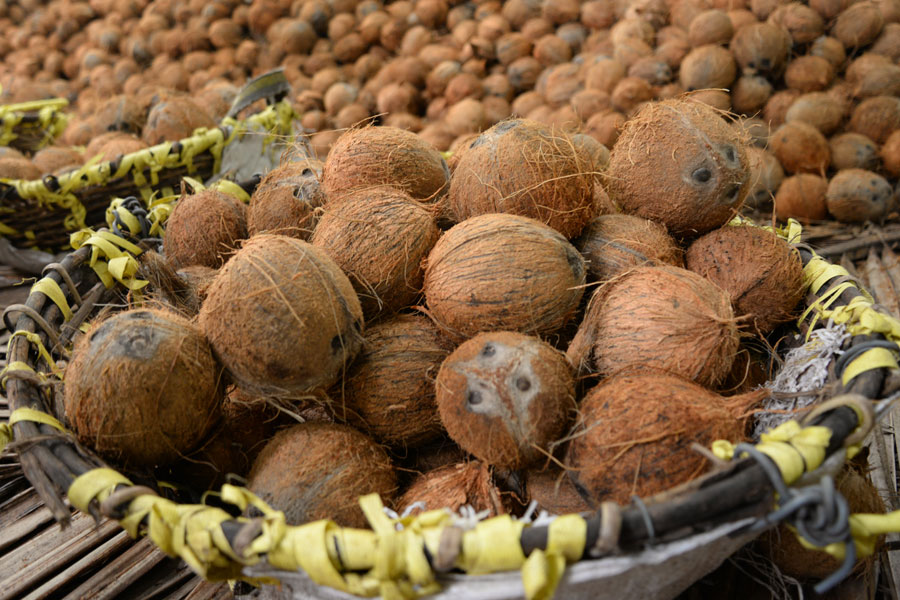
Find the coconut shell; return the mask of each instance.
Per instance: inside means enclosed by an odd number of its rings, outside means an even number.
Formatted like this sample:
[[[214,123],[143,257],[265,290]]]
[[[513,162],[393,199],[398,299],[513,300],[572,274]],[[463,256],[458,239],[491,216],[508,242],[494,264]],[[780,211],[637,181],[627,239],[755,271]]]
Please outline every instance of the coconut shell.
[[[103,131],[119,131],[140,136],[147,117],[147,109],[134,96],[126,95],[120,95],[109,99],[102,103],[95,113],[98,128]]]
[[[685,254],[686,267],[712,281],[729,294],[736,316],[747,316],[755,329],[762,334],[768,333],[777,325],[792,319],[795,315],[795,310],[804,293],[802,265],[798,255],[785,241],[769,231],[753,226],[726,226],[707,234],[693,242]]]
[[[367,321],[381,314],[390,314],[411,305],[421,292],[423,273],[422,261],[438,239],[439,232],[430,211],[398,188],[385,186],[359,190],[337,198],[333,197],[321,217],[311,240],[313,245],[324,250],[349,277],[358,295]]]
[[[783,125],[771,136],[770,147],[781,163],[785,171],[792,174],[797,173],[809,173],[824,174],[830,161],[830,151],[827,140],[821,132],[812,125],[801,121],[792,121]]]
[[[449,196],[451,208],[459,220],[489,213],[508,213],[534,218],[556,229],[568,238],[577,236],[593,215],[591,167],[577,150],[570,137],[534,121],[510,120],[496,125],[474,140],[460,159],[451,179]]]
[[[40,170],[42,174],[56,174],[79,167],[83,164],[83,158],[82,154],[74,149],[70,148],[55,146],[48,146],[36,152],[32,158],[32,163]]]
[[[42,175],[41,171],[31,160],[24,158],[9,157],[7,158],[0,158],[0,178],[18,180],[31,180],[40,179]]]
[[[345,132],[334,144],[326,159],[321,186],[329,198],[355,189],[379,185],[392,185],[400,187],[416,200],[434,199],[442,193],[449,179],[449,171],[444,160],[436,149],[427,142],[412,132],[389,127],[363,127]]]
[[[731,94],[731,103],[736,113],[747,115],[759,114],[772,94],[773,88],[770,82],[765,78],[758,76],[742,76],[736,80],[733,86]]]
[[[836,135],[829,139],[829,143],[831,158],[831,167],[836,170],[855,168],[872,170],[877,169],[879,162],[879,149],[873,141],[864,135],[857,133],[847,132]]]
[[[786,122],[802,121],[811,125],[817,129],[824,135],[829,135],[839,127],[845,115],[844,108],[840,102],[832,96],[824,92],[813,92],[802,95],[798,98],[787,112],[785,118]]]
[[[164,311],[136,310],[119,313],[96,325],[78,341],[66,371],[65,400],[66,417],[82,443],[92,448],[104,458],[124,467],[141,468],[168,463],[193,450],[219,418],[222,398],[220,374],[209,345],[197,327],[182,317]]]
[[[706,386],[715,386],[729,372],[739,343],[738,329],[728,294],[715,284],[691,271],[672,265],[638,267],[597,289],[590,301],[584,318],[567,351],[567,357],[580,374],[592,372],[607,376],[627,367],[641,365],[663,369]]]
[[[424,285],[425,295],[430,314],[439,326],[461,339],[482,331],[511,330],[534,334],[549,334],[561,328],[575,313],[583,293],[586,271],[584,261],[578,251],[556,231],[534,220],[515,215],[493,214],[470,218],[453,227],[440,238],[427,258]]]
[[[875,41],[881,32],[885,21],[881,13],[873,2],[866,1],[856,3],[840,13],[831,28],[831,35],[838,39],[847,49],[851,49],[866,46]]]
[[[732,38],[734,31],[732,23],[725,11],[712,9],[698,14],[691,22],[688,31],[688,41],[693,48],[708,44],[727,44]]]
[[[900,98],[892,96],[877,96],[863,100],[853,109],[847,129],[853,132],[865,135],[877,144],[883,144],[892,131],[900,129]]]
[[[460,345],[442,364],[435,384],[437,402],[441,420],[450,437],[463,449],[489,464],[506,468],[517,469],[533,464],[547,455],[551,446],[565,431],[576,405],[574,377],[564,355],[538,338],[511,332],[481,333]]]
[[[346,425],[319,423],[303,423],[281,431],[265,446],[257,458],[249,475],[247,487],[274,508],[284,512],[288,524],[297,525],[323,519],[333,520],[341,526],[362,528],[366,526],[366,521],[358,502],[360,496],[377,492],[389,506],[395,493],[397,483],[394,468],[386,452],[366,435]]]
[[[827,216],[827,208],[825,198],[829,180],[821,176],[812,174],[801,173],[784,179],[775,197],[774,212],[778,219],[782,221],[793,218],[805,223],[812,221],[824,220]]]
[[[784,172],[776,157],[764,149],[756,147],[751,147],[747,150],[751,170],[750,189],[745,205],[755,209],[761,209],[771,204],[785,177]]]
[[[575,244],[586,259],[591,280],[599,282],[606,282],[637,266],[660,264],[669,264],[675,266],[683,266],[683,252],[674,239],[668,235],[663,225],[637,216],[621,214],[608,214],[595,217]]]
[[[800,97],[800,91],[788,89],[785,89],[774,92],[767,102],[763,111],[763,120],[768,124],[771,129],[775,129],[780,126],[785,122],[786,114],[796,99]]]
[[[646,105],[625,127],[612,150],[605,181],[610,198],[625,212],[658,221],[666,225],[670,233],[677,237],[698,235],[722,225],[730,219],[741,206],[748,190],[749,170],[744,144],[735,132],[714,110],[700,103],[682,100],[667,100]]]
[[[140,151],[147,146],[142,140],[131,134],[116,132],[111,132],[96,137],[85,147],[84,156],[89,160],[98,157],[101,162],[114,161],[125,155]]]
[[[758,74],[774,80],[783,72],[786,63],[790,56],[791,46],[791,39],[787,30],[782,27],[768,23],[754,23],[742,27],[735,32],[730,44],[730,48],[738,65],[745,74]]]
[[[219,272],[210,288],[199,315],[199,324],[208,337],[217,357],[242,389],[260,395],[299,396],[311,390],[329,387],[361,348],[363,324],[362,311],[350,281],[323,251],[301,240],[278,235],[258,235],[247,241]]]
[[[236,249],[239,241],[247,238],[246,206],[234,197],[212,189],[208,189],[196,194],[183,195],[176,204],[166,224],[166,234],[164,240],[165,255],[176,269],[192,265],[201,265],[213,268],[219,268]]]
[[[737,72],[737,66],[731,52],[717,44],[710,44],[692,49],[683,59],[679,73],[680,84],[688,91],[712,88],[729,88],[735,79]]]
[[[830,181],[826,193],[825,198],[829,213],[840,222],[847,223],[859,223],[867,221],[878,222],[884,219],[891,207],[893,192],[891,185],[884,177],[873,172],[861,169],[845,169],[837,173]]]
[[[142,134],[143,141],[150,146],[167,141],[177,141],[192,135],[195,129],[202,127],[213,128],[216,124],[205,110],[189,98],[177,96],[170,96],[160,101],[150,109]]]
[[[900,176],[900,130],[897,130],[889,136],[882,147],[880,155],[883,163],[884,169],[891,175],[895,177]]]
[[[579,492],[597,505],[604,501],[613,501],[625,506],[634,495],[645,498],[680,485],[701,475],[708,467],[707,459],[691,447],[694,442],[708,448],[718,438],[734,442],[743,441],[745,410],[767,395],[765,390],[731,398],[724,398],[696,384],[671,374],[648,369],[633,373],[620,374],[606,380],[590,391],[580,404],[578,420],[565,459],[569,475]]]
[[[846,81],[852,86],[854,96],[858,98],[866,98],[878,96],[900,96],[900,65],[894,65],[889,58],[871,52],[862,55],[851,63],[846,69],[845,74]]]
[[[398,498],[396,503],[398,510],[405,511],[417,503],[424,503],[424,508],[416,507],[408,513],[413,516],[425,511],[445,508],[457,513],[463,506],[469,506],[477,512],[487,511],[488,518],[508,513],[503,504],[500,491],[494,483],[489,465],[475,460],[445,466],[420,475],[411,484]]]
[[[252,195],[247,216],[247,229],[249,236],[264,232],[294,237],[305,240],[309,239],[318,221],[317,209],[325,204],[325,194],[321,191],[318,177],[322,170],[322,162],[312,159],[306,159],[283,164],[266,174]]]
[[[809,6],[796,2],[792,2],[778,7],[767,17],[767,22],[776,25],[783,27],[788,31],[795,45],[799,45],[812,42],[824,34],[825,25],[822,16]]]

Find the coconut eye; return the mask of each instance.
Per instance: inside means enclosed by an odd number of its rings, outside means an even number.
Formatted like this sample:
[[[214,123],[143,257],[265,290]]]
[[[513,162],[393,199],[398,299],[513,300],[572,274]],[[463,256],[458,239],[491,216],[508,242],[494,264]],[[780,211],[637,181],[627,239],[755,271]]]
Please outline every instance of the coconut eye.
[[[467,395],[467,400],[468,404],[474,406],[479,404],[483,401],[482,394],[478,391],[474,390],[470,390]]]
[[[523,392],[528,391],[531,387],[531,382],[527,377],[521,376],[516,379],[515,384],[518,390]]]
[[[724,153],[726,160],[730,163],[734,163],[737,159],[737,155],[734,147],[730,145],[725,147]]]
[[[712,178],[712,174],[710,170],[704,166],[700,168],[695,170],[692,174],[692,178],[695,182],[702,183],[707,183]]]
[[[482,356],[487,357],[491,357],[495,354],[496,350],[493,344],[487,343],[483,348],[481,352]]]
[[[330,345],[331,345],[332,352],[338,352],[343,346],[343,342],[341,336],[337,335],[332,338]]]

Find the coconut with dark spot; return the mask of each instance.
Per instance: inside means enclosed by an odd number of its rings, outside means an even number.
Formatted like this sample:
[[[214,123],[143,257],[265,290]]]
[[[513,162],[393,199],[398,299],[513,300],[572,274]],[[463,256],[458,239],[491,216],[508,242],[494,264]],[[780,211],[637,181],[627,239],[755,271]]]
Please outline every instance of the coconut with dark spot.
[[[434,379],[441,364],[454,347],[427,317],[421,315],[401,314],[370,327],[366,333],[362,350],[348,371],[339,387],[332,394],[332,410],[336,416],[368,433],[380,442],[397,447],[416,447],[438,438],[443,430],[438,413],[435,398]]]
[[[320,190],[319,177],[322,171],[322,163],[314,159],[305,159],[286,163],[270,171],[262,180],[251,197],[247,218],[247,229],[250,236],[263,232],[290,236],[305,240],[309,239],[316,225],[318,218],[317,209],[325,204],[325,194]]]
[[[846,169],[836,173],[829,183],[825,196],[828,212],[839,221],[846,223],[859,223],[867,221],[878,222],[884,219],[891,207],[893,192],[891,185],[885,178],[876,173],[862,169]]]
[[[119,313],[96,325],[78,341],[66,371],[65,390],[65,413],[80,441],[108,460],[125,467],[144,468],[169,463],[193,450],[218,420],[222,402],[221,372],[201,331],[188,320],[169,312],[157,310],[133,310]]]
[[[352,284],[325,252],[306,242],[285,236],[262,234],[249,239],[217,274],[199,314],[199,325],[209,339],[217,357],[241,388],[253,394],[295,397],[333,384],[361,348],[363,323],[362,311]]]
[[[759,22],[746,25],[736,31],[730,43],[730,48],[737,63],[745,74],[758,74],[774,80],[781,75],[790,56],[791,50],[791,37],[786,29],[777,25]]]
[[[103,131],[119,131],[140,136],[147,117],[147,108],[138,101],[135,96],[122,94],[108,99],[99,106],[95,113],[98,128]]]
[[[825,196],[828,186],[828,180],[821,176],[808,173],[802,173],[784,179],[776,194],[774,204],[774,213],[778,219],[784,221],[791,217],[805,223],[824,219],[828,216]]]
[[[879,166],[879,151],[877,145],[865,135],[851,132],[846,132],[832,136],[829,140],[829,144],[831,159],[831,167],[836,170],[855,168],[874,170]]]
[[[771,135],[770,142],[771,150],[780,161],[785,171],[792,174],[797,173],[807,173],[824,174],[830,161],[830,151],[827,140],[823,134],[814,126],[798,120],[784,124]]]
[[[782,239],[770,231],[754,226],[727,226],[711,232],[694,241],[685,254],[686,267],[712,281],[729,294],[736,316],[748,316],[754,328],[762,334],[768,333],[777,325],[795,317],[795,310],[804,294],[802,267],[798,254]]]
[[[459,220],[489,213],[509,213],[534,218],[558,230],[567,238],[577,236],[593,215],[591,165],[580,152],[569,136],[535,121],[525,120],[508,120],[490,128],[473,141],[460,159],[451,179],[449,196],[451,208]]]
[[[195,194],[186,194],[180,198],[166,223],[166,233],[164,239],[164,245],[166,257],[176,269],[193,265],[199,265],[215,268],[220,267],[236,249],[239,241],[247,238],[246,205],[232,196],[213,189],[207,189]]]
[[[670,264],[676,266],[683,266],[683,252],[680,247],[660,223],[632,215],[620,214],[606,214],[594,218],[575,244],[586,259],[591,281],[606,282],[637,266],[659,264]]]
[[[415,478],[411,484],[397,499],[396,506],[401,512],[410,509],[409,515],[415,515],[425,511],[445,508],[457,513],[463,506],[469,506],[477,512],[486,511],[489,517],[508,513],[503,504],[500,491],[493,481],[490,466],[480,461],[474,460],[445,466],[422,474]],[[425,506],[416,506],[420,503]]]
[[[283,511],[288,524],[297,525],[323,519],[333,520],[341,526],[363,528],[367,523],[359,504],[359,497],[372,493],[378,493],[384,502],[390,505],[396,491],[397,482],[395,470],[387,453],[368,436],[346,425],[323,423],[302,423],[281,431],[263,448],[253,465],[248,480],[247,487],[275,509]]]
[[[548,453],[550,445],[563,434],[576,407],[573,374],[564,354],[537,338],[513,332],[482,333],[461,344],[442,364],[436,380],[436,396],[441,420],[448,433],[463,449],[489,464],[505,468],[518,469],[533,464]]]
[[[782,183],[785,176],[783,169],[775,156],[762,148],[750,146],[747,150],[751,172],[750,187],[745,205],[755,209],[759,209],[769,206]]]
[[[696,236],[720,226],[729,220],[741,206],[748,190],[749,168],[743,141],[715,110],[701,103],[684,100],[673,99],[648,104],[627,124],[612,149],[605,181],[610,198],[625,212],[664,223],[671,234],[677,237]]]
[[[739,344],[739,332],[728,294],[718,286],[694,272],[678,267],[664,265],[639,267],[597,289],[590,301],[584,318],[567,351],[567,357],[580,374],[595,372],[605,377],[627,367],[641,365],[664,369],[707,386],[715,386],[729,371]]]
[[[427,258],[424,282],[426,302],[431,316],[441,328],[462,339],[482,331],[511,330],[541,335],[555,332],[574,316],[583,293],[586,271],[584,260],[578,251],[558,232],[535,220],[515,215],[491,214],[467,219],[448,230],[438,241]]]
[[[747,409],[767,395],[767,390],[758,390],[744,395],[726,398],[675,375],[652,369],[615,375],[590,390],[579,406],[579,415],[565,459],[569,476],[581,494],[597,505],[604,500],[626,505],[634,495],[645,498],[696,478],[708,468],[708,459],[691,447],[695,443],[708,448],[715,440],[724,439],[736,442],[745,439],[744,428]]]
[[[150,146],[168,141],[177,141],[192,135],[195,130],[200,127],[213,128],[216,124],[206,111],[190,98],[181,96],[169,96],[159,101],[150,109],[142,133],[142,140]]]
[[[363,127],[349,130],[339,137],[329,152],[325,162],[322,179],[322,188],[329,198],[357,189],[379,185],[392,185],[402,189],[415,199],[424,200],[434,200],[444,192],[449,178],[449,169],[438,151],[421,137],[409,131],[391,127]]]
[[[423,268],[422,262],[437,241],[439,232],[430,210],[398,188],[387,186],[364,188],[339,197],[332,197],[311,238],[311,243],[325,251],[348,276],[357,291],[366,319],[370,320],[381,314],[390,314],[411,305],[422,290]]]

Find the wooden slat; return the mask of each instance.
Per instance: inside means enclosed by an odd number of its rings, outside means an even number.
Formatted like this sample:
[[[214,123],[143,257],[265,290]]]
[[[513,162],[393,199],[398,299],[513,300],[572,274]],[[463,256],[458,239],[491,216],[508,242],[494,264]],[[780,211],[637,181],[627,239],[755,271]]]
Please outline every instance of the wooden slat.
[[[864,270],[868,279],[869,289],[878,304],[884,308],[891,314],[896,315],[900,314],[900,302],[897,292],[885,266],[875,250],[871,249],[865,263]]]
[[[222,600],[233,597],[229,586],[223,582],[207,582],[198,579],[196,585],[183,600]]]
[[[4,504],[0,513],[0,553],[25,539],[34,537],[48,525],[53,519],[52,513],[44,507],[33,489],[29,489],[25,494]],[[0,559],[0,566],[4,563],[5,557]],[[0,577],[5,573],[0,569]]]
[[[113,560],[83,584],[64,597],[68,600],[76,600],[87,598],[94,600],[106,600],[115,598],[124,591],[138,579],[167,557],[163,554],[147,539],[143,538]]]

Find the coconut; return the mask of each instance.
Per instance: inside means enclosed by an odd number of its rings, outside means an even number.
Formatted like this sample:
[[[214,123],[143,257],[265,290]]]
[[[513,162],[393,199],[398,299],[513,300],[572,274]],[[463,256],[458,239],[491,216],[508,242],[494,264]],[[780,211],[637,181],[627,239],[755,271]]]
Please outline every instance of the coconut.
[[[153,145],[168,141],[176,141],[191,136],[196,129],[201,127],[212,128],[216,125],[208,113],[190,98],[178,96],[170,96],[156,103],[150,110],[147,117],[147,121],[143,129],[142,138],[146,144]]]
[[[378,493],[384,502],[390,504],[395,492],[397,483],[395,471],[386,452],[366,435],[346,425],[322,423],[303,423],[281,431],[265,446],[254,463],[248,479],[247,487],[275,509],[283,511],[288,524],[295,525],[328,518],[345,527],[365,527],[366,521],[358,502],[359,497],[371,493]]]
[[[477,512],[487,511],[488,518],[509,512],[503,505],[500,491],[494,483],[490,467],[485,463],[475,460],[443,466],[418,476],[396,501],[397,508],[411,515],[415,515],[425,511],[443,508],[456,512],[467,505]]]
[[[247,232],[251,236],[264,232],[289,236],[304,240],[309,239],[318,219],[317,209],[325,203],[325,197],[319,186],[318,176],[322,169],[322,163],[314,158],[286,163],[266,174],[252,195],[247,216]]]
[[[834,78],[835,70],[831,63],[826,59],[818,56],[808,55],[796,58],[789,63],[785,72],[785,82],[788,87],[803,92],[813,92],[826,89],[831,83]]]
[[[720,10],[706,10],[698,15],[691,21],[688,31],[688,41],[693,48],[709,44],[727,44],[732,38],[734,31],[732,23],[727,14]]]
[[[761,117],[739,117],[733,124],[739,134],[748,138],[750,145],[763,149],[767,148],[770,134],[771,133],[769,125]]]
[[[625,116],[621,113],[615,110],[607,110],[595,114],[585,123],[584,132],[592,137],[608,148],[612,148],[618,138],[619,134],[624,127],[626,122]]]
[[[784,221],[789,218],[793,218],[805,223],[826,219],[827,213],[825,196],[828,185],[828,180],[821,176],[807,173],[802,173],[784,179],[775,196],[774,211],[778,219]]]
[[[83,162],[83,158],[80,152],[72,148],[56,146],[48,146],[36,152],[32,158],[33,165],[39,169],[42,174],[58,174],[81,166]]]
[[[829,183],[825,197],[829,213],[839,221],[846,223],[859,223],[867,221],[879,222],[885,217],[892,206],[893,189],[890,183],[883,177],[874,172],[861,169],[844,169],[835,174]]]
[[[576,405],[573,375],[564,355],[538,338],[512,332],[481,333],[458,347],[442,364],[435,384],[437,402],[441,420],[448,433],[463,449],[489,464],[514,469],[533,464],[548,453],[551,444],[563,434]]]
[[[579,252],[556,231],[532,219],[509,214],[489,214],[468,219],[451,228],[438,240],[427,259],[424,283],[424,290],[430,314],[440,327],[459,337],[469,337],[481,331],[512,330],[536,334],[548,334],[559,329],[574,315],[582,295],[585,278],[585,263]]]
[[[105,101],[95,112],[98,127],[104,131],[119,131],[136,135],[140,135],[147,117],[146,107],[141,105],[133,96],[125,95],[119,95]]]
[[[714,110],[700,103],[675,99],[646,105],[625,127],[612,150],[605,181],[608,195],[623,211],[664,223],[672,235],[680,237],[702,234],[727,222],[742,204],[748,190],[749,170],[744,144],[735,132]]]
[[[460,159],[451,179],[449,195],[451,209],[460,221],[481,214],[501,212],[533,217],[560,231],[566,238],[577,235],[592,216],[592,176],[590,166],[578,152],[570,137],[534,121],[524,120],[508,120],[493,127],[474,140]]]
[[[895,61],[900,60],[900,23],[895,22],[893,23],[887,23],[878,39],[874,42],[870,49],[871,52],[883,55]]]
[[[136,310],[119,313],[96,325],[78,341],[66,371],[65,394],[65,412],[80,441],[89,446],[105,458],[125,467],[142,468],[171,462],[194,449],[218,419],[222,397],[220,373],[208,344],[199,330],[187,320],[174,314],[157,310]]]
[[[862,100],[853,110],[847,129],[853,132],[865,135],[877,144],[883,144],[893,130],[900,129],[900,98],[892,96],[877,96]]]
[[[869,1],[856,3],[840,13],[831,28],[831,35],[838,39],[847,49],[851,49],[866,46],[875,41],[881,32],[884,24],[883,16],[874,3]]]
[[[832,96],[824,92],[812,92],[800,96],[788,110],[785,116],[786,122],[802,121],[811,125],[817,129],[824,135],[830,135],[842,122],[845,115],[844,108],[839,101]]]
[[[131,134],[127,134],[119,132],[111,132],[95,137],[85,149],[84,155],[89,159],[99,157],[99,160],[104,162],[117,160],[124,155],[133,153],[143,149],[147,146],[142,140]]]
[[[199,323],[219,359],[242,389],[259,395],[298,396],[315,389],[329,387],[360,349],[363,324],[362,311],[350,281],[323,251],[301,240],[277,235],[257,235],[247,241],[219,272],[200,311]]]
[[[743,440],[746,410],[768,393],[764,390],[730,398],[724,398],[696,384],[669,373],[647,369],[639,372],[620,374],[606,380],[591,390],[580,404],[578,420],[565,459],[569,476],[581,494],[597,505],[604,500],[626,505],[634,495],[646,498],[696,478],[707,469],[707,459],[691,447],[694,443],[708,447],[714,440],[723,439],[737,442]]]
[[[801,121],[792,121],[783,125],[771,136],[770,143],[771,149],[782,165],[786,172],[793,173],[803,172],[824,174],[830,160],[830,152],[827,140],[821,132],[812,125]]]
[[[606,214],[594,218],[575,244],[586,259],[591,281],[606,282],[637,266],[661,264],[683,266],[683,252],[674,239],[669,236],[664,226],[656,222],[632,215],[620,214]]]
[[[567,357],[580,373],[596,372],[605,377],[629,366],[640,365],[664,369],[707,386],[713,386],[723,379],[730,369],[739,343],[738,330],[728,294],[710,281],[691,271],[668,265],[637,267],[598,289],[592,297],[583,320],[567,351]]]
[[[782,168],[776,157],[764,149],[757,147],[749,147],[747,151],[751,174],[750,181],[750,188],[745,204],[751,208],[761,209],[770,205],[785,176]]]
[[[822,16],[810,7],[798,2],[792,2],[778,7],[767,17],[767,22],[785,28],[789,33],[795,45],[805,44],[813,41],[824,33],[825,24]]]
[[[801,95],[799,91],[788,89],[783,89],[772,94],[765,106],[763,113],[763,118],[772,130],[778,127],[785,123],[786,114],[797,98]]]
[[[535,41],[532,54],[537,61],[546,67],[568,62],[572,57],[572,49],[566,42],[552,33],[548,33]]]
[[[846,70],[846,81],[853,87],[853,95],[858,98],[866,98],[876,96],[895,96],[900,95],[900,66],[893,64],[891,60],[884,56],[872,53],[866,53],[851,63]]]
[[[666,61],[656,56],[648,56],[637,60],[628,69],[628,76],[642,79],[653,85],[663,85],[671,81],[673,76],[672,69]],[[586,91],[599,92],[599,90],[588,90]]]
[[[322,188],[329,198],[355,189],[377,185],[393,185],[399,187],[416,199],[434,199],[440,195],[447,184],[449,171],[444,160],[436,149],[414,133],[392,127],[360,127],[346,132],[338,138],[328,154],[323,171]]]
[[[588,89],[596,89],[611,93],[620,80],[625,77],[627,71],[625,66],[620,62],[614,58],[606,57],[601,57],[594,60],[590,65],[585,72],[585,87]]]
[[[836,17],[849,6],[850,2],[849,0],[810,0],[809,5],[825,19],[830,21]]]
[[[736,77],[737,69],[736,64],[731,52],[715,43],[703,46],[696,47],[687,54],[682,61],[679,76],[680,83],[688,91],[712,88],[729,88]]]
[[[731,98],[729,93],[723,89],[703,89],[686,94],[684,99],[691,102],[696,102],[705,104],[715,110],[720,114],[731,113]]]
[[[184,194],[176,204],[166,224],[166,234],[164,240],[165,253],[169,261],[177,268],[193,265],[200,265],[216,268],[222,265],[236,248],[239,241],[247,238],[246,206],[234,197],[212,189],[208,189],[196,194]]]
[[[382,443],[397,447],[418,447],[439,437],[443,429],[438,415],[433,381],[442,362],[452,350],[452,346],[427,317],[416,315],[398,315],[371,327],[367,332],[362,351],[347,373],[339,390],[335,391],[332,410],[338,418],[358,427]]]
[[[887,139],[881,149],[880,155],[883,162],[884,169],[891,175],[895,177],[900,176],[900,130],[895,130]]]
[[[847,132],[833,136],[829,140],[831,159],[831,165],[833,169],[838,170],[856,168],[873,170],[877,168],[879,163],[879,151],[877,145],[869,138],[859,133]]]
[[[593,512],[596,508],[586,501],[578,492],[570,479],[563,470],[555,468],[531,469],[525,473],[525,483],[528,501],[537,502],[537,509],[555,515],[565,515],[578,513]]]
[[[815,56],[819,56],[826,59],[836,71],[842,67],[846,58],[846,52],[840,41],[835,38],[827,36],[821,36],[811,43],[809,49],[809,55]]]
[[[644,79],[638,77],[628,76],[619,81],[614,88],[610,96],[610,100],[613,108],[624,113],[629,114],[636,109],[645,103],[653,99],[654,95],[653,87]]]
[[[754,328],[762,334],[766,334],[777,325],[793,318],[795,310],[804,293],[802,266],[799,256],[785,241],[767,230],[753,226],[726,226],[707,234],[693,242],[685,254],[686,267],[712,281],[729,294],[735,313],[740,316],[748,316]]]
[[[765,105],[772,93],[773,89],[772,84],[765,78],[758,76],[747,76],[745,75],[737,79],[733,86],[731,94],[731,103],[736,113],[747,115],[751,115],[759,113]]]
[[[730,48],[737,63],[745,74],[758,74],[774,80],[781,74],[790,55],[791,45],[791,37],[784,28],[768,23],[755,23],[744,26],[737,30],[731,41]]]
[[[384,186],[363,189],[338,197],[332,197],[320,219],[311,239],[312,244],[326,252],[349,277],[359,297],[365,317],[368,321],[381,314],[389,314],[411,305],[421,291],[423,274],[422,261],[438,239],[439,231],[429,210],[398,188]]]

